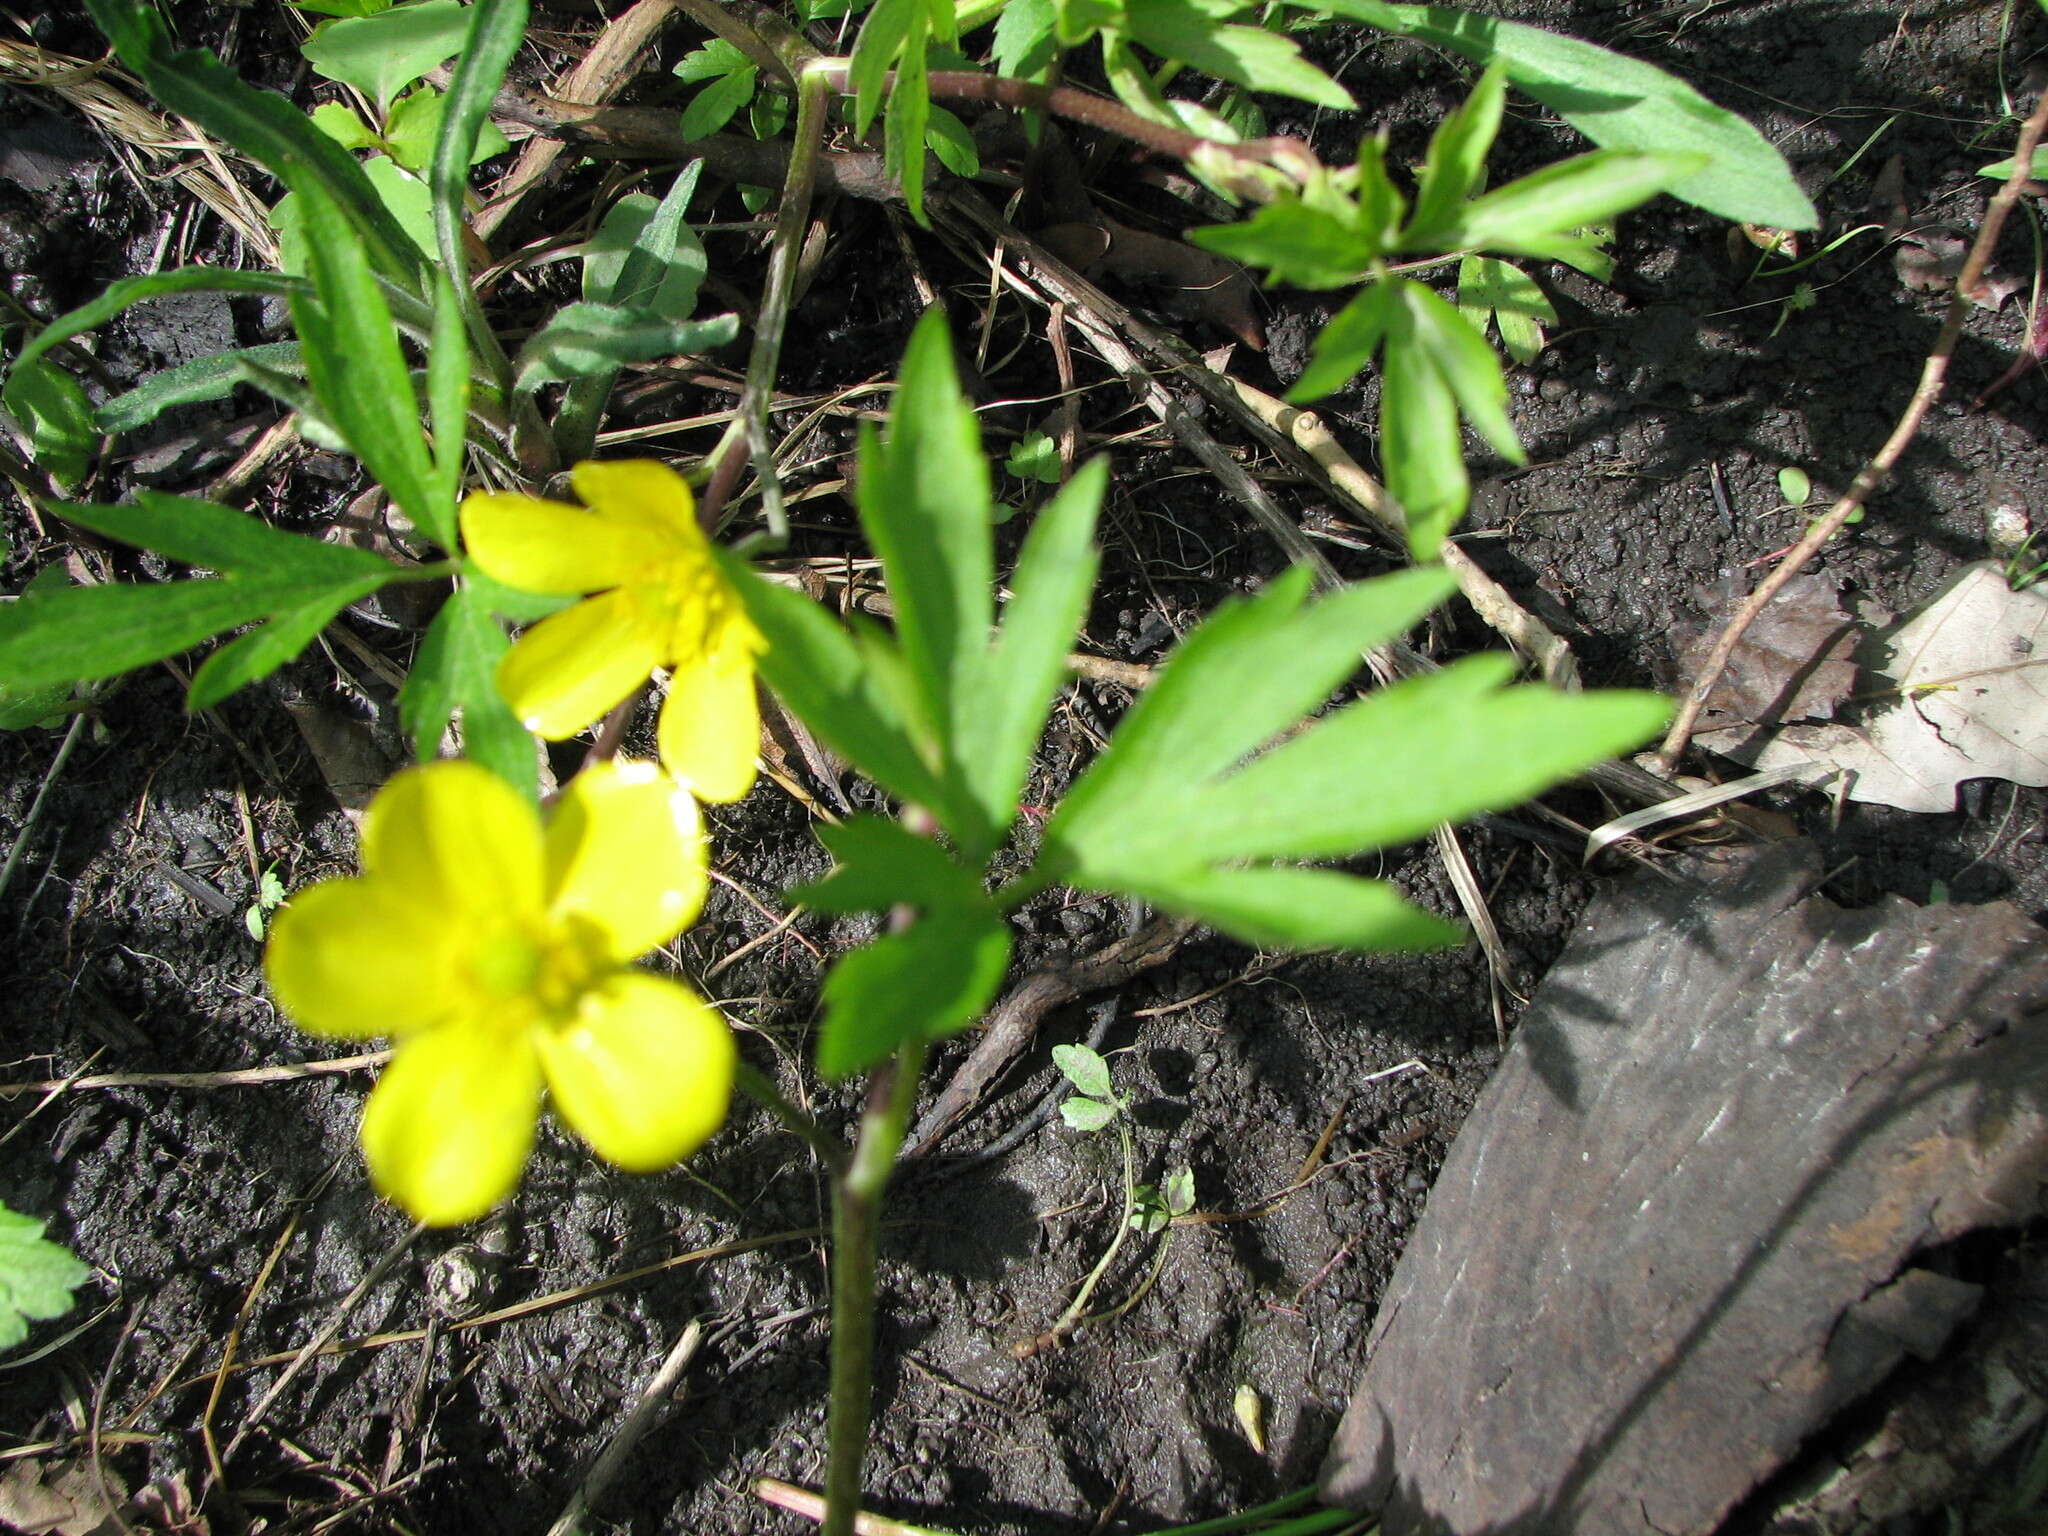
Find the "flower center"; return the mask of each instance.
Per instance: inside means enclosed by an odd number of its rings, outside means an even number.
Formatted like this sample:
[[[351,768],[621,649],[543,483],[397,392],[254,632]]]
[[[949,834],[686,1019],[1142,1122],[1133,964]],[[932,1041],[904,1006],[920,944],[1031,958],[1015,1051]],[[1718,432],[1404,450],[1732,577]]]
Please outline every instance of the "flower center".
[[[533,1024],[563,1022],[574,1014],[584,992],[608,969],[601,947],[601,935],[583,934],[573,925],[511,924],[488,937],[473,951],[472,976],[494,1015]]]

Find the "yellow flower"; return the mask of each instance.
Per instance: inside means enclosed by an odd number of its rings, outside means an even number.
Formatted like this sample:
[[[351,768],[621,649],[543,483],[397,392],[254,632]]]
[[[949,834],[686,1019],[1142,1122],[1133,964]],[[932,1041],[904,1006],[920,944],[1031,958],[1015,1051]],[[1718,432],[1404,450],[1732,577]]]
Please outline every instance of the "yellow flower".
[[[459,514],[465,547],[484,573],[507,585],[532,592],[599,594],[539,622],[517,641],[498,668],[497,685],[527,728],[550,740],[572,737],[620,703],[658,666],[673,669],[657,732],[662,763],[703,801],[723,804],[743,798],[753,784],[759,729],[752,660],[765,646],[713,559],[687,484],[672,469],[653,461],[578,464],[570,478],[587,509],[514,493],[480,492],[467,496]]]
[[[514,1188],[534,1141],[544,1088],[556,1113],[608,1161],[636,1172],[662,1169],[696,1149],[726,1118],[737,1052],[720,1016],[684,984],[626,964],[673,937],[697,917],[707,886],[707,852],[694,799],[650,763],[599,764],[571,781],[547,822],[506,783],[474,763],[448,759],[401,772],[375,798],[362,829],[362,877],[321,882],[295,895],[274,920],[265,961],[275,998],[310,1034],[346,1038],[397,1036],[396,1052],[366,1106],[361,1136],[374,1185],[422,1221],[445,1226],[481,1216]]]

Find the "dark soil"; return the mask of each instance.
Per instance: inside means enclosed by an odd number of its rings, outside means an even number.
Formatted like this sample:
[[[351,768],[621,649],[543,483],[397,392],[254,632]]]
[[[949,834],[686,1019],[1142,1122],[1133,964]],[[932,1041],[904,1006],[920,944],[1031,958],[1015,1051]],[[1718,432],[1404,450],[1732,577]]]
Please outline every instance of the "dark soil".
[[[1309,1481],[1356,1375],[1374,1306],[1467,1105],[1497,1059],[1493,988],[1478,950],[1415,959],[1266,958],[1206,936],[1122,992],[1107,1043],[1136,1114],[1141,1179],[1192,1167],[1201,1224],[1176,1228],[1155,1285],[1125,1314],[1019,1363],[1009,1349],[1053,1322],[1114,1232],[1119,1180],[1115,1142],[1048,1125],[985,1166],[917,1165],[896,1186],[886,1241],[870,1504],[902,1518],[980,1533],[1138,1530],[1258,1504]],[[705,1153],[669,1177],[623,1177],[551,1132],[514,1203],[482,1229],[424,1235],[340,1326],[358,1346],[303,1373],[247,1433],[207,1509],[216,1532],[254,1521],[434,1532],[546,1530],[690,1319],[707,1333],[678,1399],[597,1505],[592,1531],[792,1531],[748,1486],[763,1474],[815,1487],[824,1463],[826,1187],[804,1147],[744,1103]],[[1778,507],[1777,469],[1804,467],[1824,505],[1884,438],[1911,392],[1946,298],[1904,287],[1879,236],[1863,233],[1803,273],[1814,302],[1793,308],[1791,280],[1745,284],[1721,221],[1666,200],[1622,222],[1612,286],[1546,271],[1564,319],[1536,365],[1511,376],[1530,469],[1485,468],[1466,547],[1571,639],[1591,684],[1671,684],[1667,637],[1693,591],[1792,542],[1803,522]],[[262,1086],[117,1088],[15,1098],[0,1193],[100,1269],[73,1322],[106,1310],[50,1356],[0,1376],[0,1432],[19,1444],[99,1432],[113,1483],[207,1485],[208,1433],[225,1448],[280,1369],[217,1370],[301,1347],[408,1227],[368,1190],[354,1136],[368,1072]],[[0,910],[0,1045],[15,1081],[91,1072],[203,1072],[326,1057],[269,1003],[243,916],[269,863],[291,888],[350,869],[354,842],[283,704],[288,693],[370,717],[389,693],[343,646],[194,719],[163,668],[107,693],[50,793]],[[1973,172],[2005,154],[2044,30],[2033,6],[1781,0],[1663,4],[1533,0],[1494,8],[1650,57],[1760,124],[1788,155],[1836,234],[1873,221],[1873,179],[1896,155],[1915,228],[1971,235],[1993,185]],[[1824,574],[1904,611],[1985,550],[1984,508],[2016,497],[2048,517],[2038,374],[1968,410],[2022,344],[2035,250],[2018,218],[1999,253],[2020,294],[1971,320],[1944,402],[1865,521],[1823,554]],[[720,886],[676,958],[733,1016],[749,1057],[839,1125],[859,1106],[803,1076],[823,960],[862,933],[809,915],[719,968],[785,913],[782,890],[824,868],[803,807],[769,783],[715,820]],[[1085,647],[1147,662],[1225,595],[1274,574],[1282,559],[1226,496],[1157,437],[1119,449],[1103,579]],[[1953,815],[1918,816],[1804,796],[1774,805],[1827,850],[1833,899],[2012,900],[2038,922],[2048,910],[2042,792],[1980,780]],[[17,300],[47,316],[151,261],[175,196],[161,183],[144,199],[51,98],[19,88],[0,96],[0,132],[49,119],[51,177],[0,180],[0,259]],[[790,388],[854,386],[891,372],[919,305],[902,247],[873,206],[841,204],[829,260],[791,331]],[[1311,45],[1370,108],[1358,119],[1271,103],[1274,131],[1308,133],[1337,162],[1375,125],[1411,160],[1466,76],[1419,47],[1334,32]],[[1606,868],[1592,873],[1505,823],[1464,838],[1521,979],[1540,980]],[[264,314],[220,301],[130,315],[93,345],[112,384],[230,343],[269,339]],[[260,410],[253,398],[174,422],[92,489],[111,501],[137,480],[194,495],[226,460],[214,437]],[[1019,968],[1108,943],[1131,916],[1104,903],[1048,897],[1025,913]],[[1090,1027],[1086,1005],[1053,1015],[1029,1064],[942,1151],[967,1152],[1024,1114],[1053,1080],[1045,1049]],[[1055,387],[1040,315],[1003,311],[985,398],[1042,399]],[[1048,799],[1129,697],[1083,684],[1057,714],[1041,765]],[[359,489],[345,463],[312,453],[278,468],[256,504],[313,520]],[[57,753],[58,731],[0,736],[0,839],[11,845]],[[1299,372],[1322,301],[1284,293],[1270,301],[1271,352],[1233,364],[1271,389]],[[286,33],[266,0],[237,18],[240,66],[288,87]],[[966,321],[987,260],[917,236],[911,248]],[[1526,111],[1503,139],[1495,181],[1577,147]],[[1426,844],[1387,857],[1382,868],[1432,909],[1457,910],[1436,852]],[[8,590],[64,546],[8,506]],[[1090,430],[1129,431],[1128,397],[1083,357]],[[802,503],[814,552],[852,550],[850,511],[828,498]],[[615,426],[716,410],[725,400],[679,384]],[[712,267],[744,294],[759,289],[754,248],[715,236]],[[1370,463],[1370,383],[1325,405]],[[1446,653],[1498,643],[1459,609],[1433,638]],[[402,661],[410,632],[351,617],[359,641]],[[1114,1306],[1146,1277],[1140,1244],[1100,1292]],[[97,57],[89,27],[55,16],[48,45]],[[1241,1387],[1266,1405],[1263,1451],[1233,1416]],[[192,254],[233,260],[232,242],[195,214]],[[1554,803],[1590,824],[1618,811],[1577,790]],[[562,229],[597,185],[588,172],[564,184]],[[1386,569],[1389,559],[1332,545],[1347,575]],[[1042,406],[989,411],[991,431],[1024,430]],[[1321,1173],[1287,1193],[1332,1122]],[[966,1039],[939,1053],[933,1090],[966,1053]],[[1709,491],[1719,464],[1732,518]],[[701,1250],[656,1275],[617,1277]]]

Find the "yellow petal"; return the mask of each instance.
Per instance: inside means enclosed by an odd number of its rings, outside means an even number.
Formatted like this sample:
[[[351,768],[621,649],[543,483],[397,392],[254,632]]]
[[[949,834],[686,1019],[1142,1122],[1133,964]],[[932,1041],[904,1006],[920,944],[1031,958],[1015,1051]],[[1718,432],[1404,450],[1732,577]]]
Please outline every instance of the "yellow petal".
[[[628,525],[657,527],[688,549],[700,549],[708,543],[697,521],[693,495],[686,481],[667,465],[650,460],[579,463],[571,470],[571,480],[577,494],[599,517]]]
[[[615,762],[596,765],[575,776],[556,805],[547,827],[546,850],[549,910],[557,918],[580,918],[602,933],[601,953],[614,964],[630,960],[668,941],[695,920],[706,894],[708,853],[696,804],[688,791],[650,762]]]
[[[434,912],[440,922],[469,930],[474,920],[540,912],[542,884],[542,839],[538,811],[502,779],[473,762],[453,758],[406,770],[395,776],[376,797],[367,814],[361,843],[365,872],[410,903]]]
[[[744,798],[754,783],[760,727],[751,653],[744,642],[744,631],[722,625],[722,644],[707,654],[680,660],[672,674],[657,728],[658,749],[664,766],[706,803],[732,803]]]
[[[435,1029],[405,1041],[372,1093],[363,1114],[362,1139],[374,1186],[420,1220],[434,1226],[454,1225],[483,1215],[514,1189],[535,1140],[542,1076],[527,1035],[471,1021]]]
[[[359,1039],[423,1029],[446,1020],[457,1001],[453,927],[444,913],[409,899],[389,881],[349,879],[324,882],[296,893],[273,918],[265,954],[265,970],[278,1004],[307,1032],[331,1037]]]
[[[660,664],[665,625],[653,621],[639,592],[630,589],[605,593],[546,618],[523,635],[501,661],[495,681],[525,727],[549,739],[569,738],[617,705]]]
[[[670,554],[666,539],[650,536],[650,528],[625,520],[603,518],[569,504],[512,493],[476,492],[465,498],[460,512],[464,546],[488,576],[515,588],[542,593],[581,593],[619,586]]]
[[[729,1030],[713,1010],[683,984],[644,972],[622,970],[585,995],[576,1018],[535,1035],[556,1113],[607,1160],[630,1171],[651,1172],[672,1165],[704,1142],[726,1118],[737,1052]]]

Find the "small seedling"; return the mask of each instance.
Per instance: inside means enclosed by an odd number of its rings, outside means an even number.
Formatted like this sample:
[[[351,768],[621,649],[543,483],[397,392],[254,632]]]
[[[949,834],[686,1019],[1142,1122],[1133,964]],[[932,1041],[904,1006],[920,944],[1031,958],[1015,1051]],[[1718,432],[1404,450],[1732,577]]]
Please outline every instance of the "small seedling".
[[[1060,478],[1060,463],[1057,445],[1049,435],[1040,431],[1033,431],[1025,434],[1010,446],[1004,465],[1006,473],[1015,478],[1047,485],[1056,485]]]
[[[260,877],[256,900],[244,913],[245,926],[252,939],[260,944],[264,939],[270,914],[283,904],[286,893],[283,883],[276,871],[276,865],[265,868]]]
[[[1059,1343],[1086,1323],[1111,1320],[1130,1310],[1151,1289],[1163,1265],[1173,1219],[1187,1214],[1195,1207],[1193,1171],[1185,1166],[1171,1172],[1159,1187],[1135,1182],[1135,1152],[1129,1124],[1129,1103],[1114,1092],[1107,1060],[1089,1046],[1068,1044],[1053,1048],[1054,1063],[1077,1091],[1060,1105],[1062,1117],[1070,1128],[1085,1135],[1114,1124],[1119,1138],[1123,1163],[1124,1203],[1116,1234],[1059,1319],[1043,1333],[1014,1345],[1011,1352],[1021,1360]],[[1132,1231],[1161,1235],[1144,1280],[1116,1306],[1095,1314],[1085,1311],[1091,1297],[1119,1253],[1126,1236]]]

